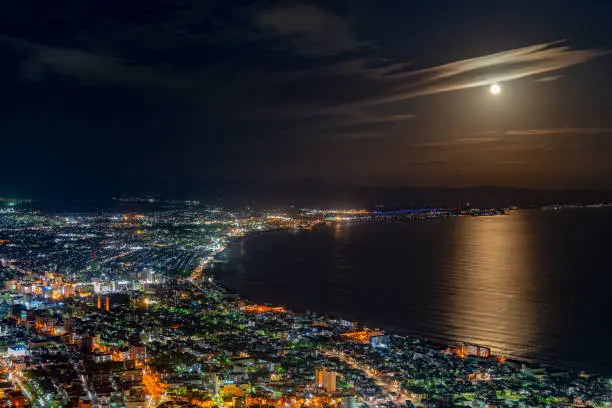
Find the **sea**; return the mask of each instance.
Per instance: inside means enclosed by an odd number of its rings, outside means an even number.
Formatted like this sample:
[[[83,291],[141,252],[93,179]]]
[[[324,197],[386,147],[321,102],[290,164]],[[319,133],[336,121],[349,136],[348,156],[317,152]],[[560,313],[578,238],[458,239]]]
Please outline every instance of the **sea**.
[[[472,344],[490,347],[495,354],[606,375],[612,375],[612,209],[608,208],[518,211],[498,216],[440,218],[410,221],[329,224],[310,231],[276,231],[254,234],[231,244],[214,265],[213,273],[222,285],[253,301],[284,305],[297,312],[308,311],[355,320],[374,328],[380,328],[442,344]]]

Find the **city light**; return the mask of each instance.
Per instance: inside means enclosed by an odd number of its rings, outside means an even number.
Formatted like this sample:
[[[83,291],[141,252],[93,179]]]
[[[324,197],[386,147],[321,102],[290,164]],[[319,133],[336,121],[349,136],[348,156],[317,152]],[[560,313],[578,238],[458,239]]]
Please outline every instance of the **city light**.
[[[440,395],[484,403],[488,398],[479,387],[504,383],[504,390],[495,397],[514,402],[569,406],[578,401],[594,405],[609,394],[609,382],[584,374],[553,378],[544,367],[516,363],[482,345],[466,344],[442,347],[337,318],[310,313],[295,313],[283,306],[253,303],[231,294],[214,280],[215,264],[223,261],[223,252],[232,241],[259,231],[281,230],[308,235],[313,228],[342,228],[345,222],[386,222],[391,219],[420,220],[440,217],[500,214],[494,210],[465,210],[431,209],[379,213],[362,210],[299,210],[298,215],[290,216],[278,213],[240,218],[237,214],[197,209],[192,203],[178,211],[135,215],[77,216],[7,213],[3,229],[11,234],[10,246],[2,243],[0,272],[7,276],[0,297],[5,320],[0,326],[0,339],[8,343],[0,368],[14,391],[12,406],[28,402],[40,407],[54,408],[80,402],[82,406],[133,406],[156,407],[165,402],[210,408],[271,406],[277,408],[312,407],[353,408],[363,403],[370,406],[406,406],[406,400],[418,406]],[[31,242],[37,243],[38,256],[32,257]],[[547,397],[538,392],[543,385],[550,391]],[[146,224],[146,234],[133,226]],[[578,391],[568,392],[568,382]],[[28,227],[17,230],[26,219]]]

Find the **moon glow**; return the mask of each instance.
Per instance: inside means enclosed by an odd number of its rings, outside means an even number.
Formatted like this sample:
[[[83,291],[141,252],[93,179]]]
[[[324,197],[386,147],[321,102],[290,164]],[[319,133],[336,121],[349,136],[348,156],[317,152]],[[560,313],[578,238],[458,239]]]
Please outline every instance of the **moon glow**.
[[[501,86],[497,84],[494,84],[490,86],[490,90],[491,94],[496,95],[500,94],[501,92]]]

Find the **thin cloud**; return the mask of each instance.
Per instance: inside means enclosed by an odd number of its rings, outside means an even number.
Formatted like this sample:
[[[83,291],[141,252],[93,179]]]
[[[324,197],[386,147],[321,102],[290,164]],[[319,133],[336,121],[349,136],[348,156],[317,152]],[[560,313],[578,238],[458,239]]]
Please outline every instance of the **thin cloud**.
[[[563,75],[553,75],[551,76],[547,76],[540,78],[535,79],[536,82],[549,82],[557,80],[563,78]]]
[[[363,119],[365,123],[388,123],[399,122],[415,118],[417,116],[413,114],[392,114],[394,115],[376,116],[367,116]]]
[[[464,133],[460,133],[452,134],[451,137],[454,138],[459,138],[478,137],[488,135],[496,135],[500,133],[499,131],[493,130],[490,130],[486,131],[480,131]]]
[[[551,146],[539,144],[535,145],[527,144],[507,144],[508,139],[504,139],[497,137],[465,137],[463,138],[452,138],[429,142],[414,144],[411,146],[416,147],[434,148],[447,147],[476,149],[480,152],[493,152],[516,153],[521,153],[533,151],[550,150]],[[491,132],[486,133],[491,135]]]
[[[497,161],[492,164],[505,165],[516,166],[521,167],[529,165],[530,163],[529,161],[519,160],[506,160],[502,161]]]
[[[503,82],[560,70],[609,54],[609,51],[596,49],[576,50],[557,42],[551,42],[524,47],[474,58],[456,61],[450,63],[418,70],[405,70],[405,64],[397,64],[403,69],[393,71],[389,74],[389,68],[367,70],[367,76],[374,80],[387,85],[388,91],[386,96],[375,98],[362,102],[367,105],[374,105],[395,102],[422,96],[459,90],[488,85],[492,83]]]
[[[348,59],[337,63],[291,73],[284,76],[277,85],[280,91],[286,91],[296,96],[293,103],[298,105],[297,114],[338,116],[370,109],[380,105],[395,103],[423,96],[455,91],[528,77],[535,76],[564,69],[609,54],[608,50],[588,49],[572,49],[561,42],[551,42],[524,47],[422,69],[415,69],[405,62],[381,64],[367,58]],[[305,110],[302,106],[312,104],[313,109]]]
[[[505,145],[488,146],[480,150],[482,152],[493,152],[516,153],[524,153],[534,151],[546,151],[551,150],[554,148],[547,145],[537,144],[539,145],[518,144]]]
[[[362,113],[363,114],[355,113],[344,122],[340,121],[336,122],[338,126],[354,126],[359,125],[382,124],[389,124],[393,123],[406,121],[412,119],[416,117],[416,115],[410,114],[401,114],[379,115],[374,115]]]
[[[487,143],[494,142],[500,139],[488,137],[474,137],[472,138],[464,138],[448,139],[437,141],[429,142],[414,144],[411,146],[418,147],[437,147],[456,146]]]
[[[445,165],[451,163],[451,161],[447,160],[423,160],[419,161],[412,161],[405,163],[408,165],[428,166],[432,166]]]
[[[301,55],[316,56],[335,54],[332,65],[328,59],[312,60],[308,69],[299,70],[287,69],[281,60],[261,58],[258,53],[248,53],[240,64],[227,56],[232,45],[238,53],[243,46],[230,43],[213,65],[171,66],[163,65],[163,52],[158,60],[148,63],[130,58],[130,49],[121,50],[120,42],[112,50],[125,57],[118,57],[102,48],[92,46],[75,49],[44,45],[14,38],[3,38],[25,56],[21,66],[23,76],[31,80],[38,80],[53,74],[71,76],[88,85],[119,84],[132,85],[147,89],[177,92],[173,96],[184,97],[188,102],[209,112],[221,112],[220,117],[263,125],[283,135],[311,135],[315,132],[327,134],[351,133],[351,126],[364,126],[368,132],[379,134],[397,134],[396,124],[413,118],[411,112],[379,116],[373,112],[381,110],[379,105],[501,82],[558,71],[608,54],[608,50],[586,49],[572,49],[560,42],[538,44],[421,69],[405,62],[391,63],[349,53],[360,46],[352,26],[346,20],[310,5],[292,5],[259,10],[250,14],[254,32],[264,32],[266,41],[289,41],[293,46],[287,48]],[[446,146],[492,142],[494,135],[486,133],[476,137],[462,137],[444,141],[435,141],[429,146]],[[191,32],[179,42],[167,42],[181,49],[185,47],[195,53],[201,49],[202,42]],[[251,45],[268,49],[268,43],[261,43],[262,35],[254,35]],[[544,130],[511,130],[507,134],[536,133]],[[249,61],[251,54],[259,56]]]
[[[290,48],[296,52],[309,56],[317,56],[337,54],[352,50],[364,44],[359,42],[356,37],[350,23],[340,17],[308,4],[297,4],[299,5],[279,6],[265,10],[255,15],[254,23],[271,34],[283,36],[287,39],[292,40],[294,47]]]
[[[511,130],[506,132],[506,135],[552,135],[575,134],[583,134],[587,135],[612,133],[612,128],[559,128],[539,129],[517,130]]]
[[[123,59],[109,55],[93,53],[76,49],[43,45],[12,37],[0,37],[1,41],[26,54],[26,59],[21,63],[22,74],[25,79],[32,81],[40,80],[50,73],[76,77],[82,81],[93,85],[113,83],[118,83],[148,87],[175,88],[188,85],[171,75],[165,75],[152,67],[143,65],[133,64]]]
[[[336,132],[332,135],[333,139],[344,140],[362,140],[381,139],[386,137],[387,135],[383,133],[377,132],[379,133],[373,132],[356,132],[352,133],[350,132],[346,133],[340,132]],[[329,136],[331,135],[326,135]]]

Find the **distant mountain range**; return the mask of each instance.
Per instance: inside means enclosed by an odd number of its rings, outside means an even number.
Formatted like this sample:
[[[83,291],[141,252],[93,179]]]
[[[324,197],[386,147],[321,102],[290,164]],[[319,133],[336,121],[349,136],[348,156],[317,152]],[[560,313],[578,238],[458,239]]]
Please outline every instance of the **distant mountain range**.
[[[525,208],[555,204],[581,204],[612,203],[612,190],[553,190],[512,188],[492,186],[482,186],[459,188],[435,187],[385,186],[368,186],[349,183],[328,183],[314,179],[302,179],[293,181],[273,182],[258,182],[238,180],[231,180],[210,182],[200,185],[186,185],[174,184],[170,190],[159,190],[152,186],[144,187],[139,191],[114,192],[108,195],[99,191],[94,194],[85,192],[57,194],[57,192],[38,196],[31,194],[36,198],[55,201],[59,204],[63,202],[87,199],[94,207],[96,202],[107,200],[111,197],[140,197],[194,199],[206,204],[235,208],[250,206],[255,208],[286,207],[293,205],[297,207],[359,207],[371,209],[377,206],[384,208],[458,207],[495,208],[514,206]]]
[[[264,207],[294,205],[302,207],[359,207],[372,208],[379,205],[388,208],[413,207],[462,207],[469,206],[483,208],[517,206],[522,208],[555,204],[589,204],[607,202],[612,202],[612,190],[552,190],[511,188],[492,186],[482,186],[459,188],[432,187],[382,186],[368,186],[346,183],[333,184],[311,179],[276,183],[229,183],[211,191],[215,191],[215,196],[200,197],[204,199],[219,199],[224,205],[250,204]]]

